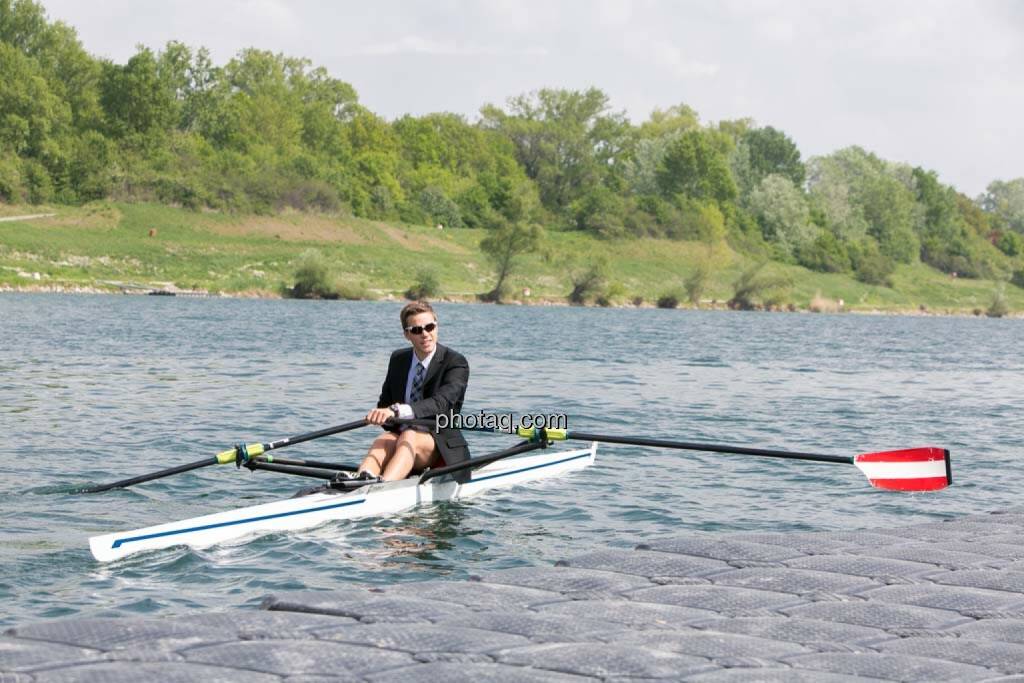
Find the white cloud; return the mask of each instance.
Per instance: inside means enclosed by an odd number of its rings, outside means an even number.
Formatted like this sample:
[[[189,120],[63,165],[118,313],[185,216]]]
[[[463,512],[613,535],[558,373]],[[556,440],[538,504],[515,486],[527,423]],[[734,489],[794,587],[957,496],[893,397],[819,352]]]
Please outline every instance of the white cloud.
[[[597,20],[600,25],[615,28],[621,27],[629,22],[633,14],[633,3],[629,0],[601,0],[596,3],[597,7]]]
[[[650,54],[656,64],[665,68],[674,76],[679,78],[715,76],[720,69],[719,65],[687,58],[681,49],[667,42],[658,41],[651,44],[649,48]]]
[[[361,46],[349,51],[343,51],[342,56],[368,56],[419,55],[472,57],[479,56],[544,56],[548,54],[546,48],[535,46],[509,49],[499,46],[487,46],[471,44],[460,45],[455,41],[440,41],[423,38],[419,36],[409,35],[395,41]]]
[[[236,8],[235,17],[244,17],[248,23],[267,23],[271,26],[280,26],[285,25],[292,26],[296,25],[298,18],[287,3],[276,0],[240,0],[235,3]]]

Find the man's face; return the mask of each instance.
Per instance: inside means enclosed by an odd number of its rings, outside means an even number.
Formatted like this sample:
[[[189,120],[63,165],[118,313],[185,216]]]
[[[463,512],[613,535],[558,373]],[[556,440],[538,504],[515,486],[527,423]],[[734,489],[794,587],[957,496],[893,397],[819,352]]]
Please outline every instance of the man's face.
[[[407,318],[404,334],[407,340],[411,342],[416,352],[418,358],[423,358],[434,351],[436,344],[438,331],[435,318],[433,314],[426,312],[413,315]],[[425,327],[431,324],[435,325],[432,331],[427,331]],[[415,328],[411,332],[410,328]]]

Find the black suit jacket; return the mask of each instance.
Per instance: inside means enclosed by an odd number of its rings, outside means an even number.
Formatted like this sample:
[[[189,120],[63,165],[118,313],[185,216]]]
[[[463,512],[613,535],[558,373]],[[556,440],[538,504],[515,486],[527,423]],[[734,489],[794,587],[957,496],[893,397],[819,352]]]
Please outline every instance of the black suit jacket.
[[[411,405],[415,419],[431,419],[440,414],[460,413],[469,378],[469,364],[463,355],[441,344],[437,344],[435,353],[428,368],[423,387],[423,398]],[[383,408],[396,403],[404,403],[409,370],[413,361],[413,350],[411,346],[392,352],[386,376],[377,406]],[[452,465],[470,458],[468,445],[460,430],[447,427],[434,435],[436,445],[446,464]],[[454,474],[458,481],[465,481],[470,477],[467,469]]]

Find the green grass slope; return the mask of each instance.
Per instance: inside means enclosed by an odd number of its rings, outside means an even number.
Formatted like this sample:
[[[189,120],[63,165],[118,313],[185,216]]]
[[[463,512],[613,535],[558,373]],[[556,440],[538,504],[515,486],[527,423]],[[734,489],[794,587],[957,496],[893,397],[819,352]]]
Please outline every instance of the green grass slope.
[[[20,289],[119,289],[119,284],[261,296],[276,296],[293,283],[297,263],[302,253],[312,248],[322,253],[341,289],[372,297],[400,296],[428,270],[437,278],[443,298],[470,300],[493,287],[493,269],[478,249],[483,230],[439,230],[429,227],[293,213],[271,217],[200,213],[155,204],[124,204],[103,202],[77,207],[0,206],[0,217],[54,213],[52,217],[0,222],[0,287]],[[513,299],[537,303],[565,302],[575,277],[595,261],[606,260],[612,303],[653,302],[667,293],[683,293],[685,281],[703,260],[713,263],[703,299],[706,305],[721,305],[732,297],[734,281],[754,262],[723,244],[711,251],[701,243],[655,240],[602,241],[577,233],[549,232],[542,253],[524,257],[513,283]],[[817,273],[795,266],[773,263],[766,270],[789,278],[793,285],[778,298],[782,306],[806,310],[814,298],[842,302],[847,310],[918,311],[968,313],[987,309],[1000,290],[1011,312],[1024,311],[1024,290],[1004,283],[954,278],[920,264],[899,267],[893,278],[893,288],[866,285],[847,276]]]

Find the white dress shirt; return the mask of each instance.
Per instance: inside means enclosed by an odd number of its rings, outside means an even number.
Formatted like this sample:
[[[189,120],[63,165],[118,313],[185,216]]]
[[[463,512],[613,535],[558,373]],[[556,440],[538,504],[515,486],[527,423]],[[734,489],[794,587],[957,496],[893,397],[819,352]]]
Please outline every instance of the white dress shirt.
[[[407,376],[406,386],[404,396],[406,402],[392,406],[398,411],[398,417],[401,419],[409,419],[415,417],[410,403],[411,394],[416,368],[420,363],[424,368],[424,385],[430,362],[436,353],[436,347],[435,351],[420,361],[414,352],[412,355],[412,361]]]

